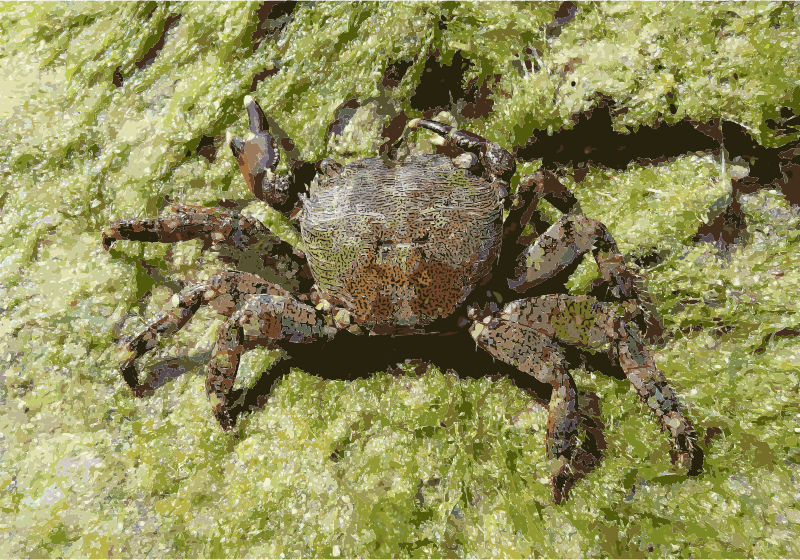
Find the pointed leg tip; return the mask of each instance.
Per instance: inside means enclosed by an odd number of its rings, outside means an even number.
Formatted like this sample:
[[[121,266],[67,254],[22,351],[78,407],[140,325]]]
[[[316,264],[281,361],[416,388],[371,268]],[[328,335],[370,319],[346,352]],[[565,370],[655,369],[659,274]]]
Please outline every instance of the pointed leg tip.
[[[691,477],[695,477],[701,475],[704,471],[703,467],[704,459],[704,452],[695,444],[690,450],[672,451],[670,452],[672,463],[678,467],[686,469],[686,474]]]
[[[108,252],[112,246],[113,246],[116,241],[117,240],[108,235],[104,233],[102,237],[102,246],[104,250],[104,251]]]
[[[222,425],[221,423],[221,427],[226,433],[230,433],[233,430],[235,426],[228,424]]]
[[[235,427],[235,421],[231,417],[228,411],[220,410],[218,409],[213,412],[222,430],[228,433],[232,431]]]
[[[418,128],[420,123],[424,119],[420,118],[417,118],[410,120],[407,126],[410,128]]]
[[[556,505],[560,505],[569,500],[569,489],[567,486],[567,475],[564,473],[560,473],[552,477],[551,484],[552,484],[553,502]]]
[[[146,392],[145,386],[141,385],[132,389],[132,393],[135,398],[141,398],[145,396],[145,390]]]
[[[145,396],[145,391],[143,386],[139,384],[139,380],[136,377],[136,369],[131,368],[132,371],[122,371],[122,378],[125,382],[126,385],[135,399],[140,399]]]
[[[687,475],[691,477],[696,477],[702,475],[704,472],[704,453],[699,447],[695,447],[690,457],[688,462]]]
[[[121,365],[120,369],[123,379],[129,387],[136,398],[143,396],[144,391],[144,387],[139,384],[138,375],[134,362],[130,360]]]
[[[569,494],[570,490],[576,481],[572,474],[568,463],[564,463],[553,476],[552,474],[551,481],[553,500],[554,505],[559,505],[569,500],[570,498]]]
[[[254,98],[250,95],[246,95],[244,98],[244,108],[247,109],[250,105],[250,104],[254,102]]]

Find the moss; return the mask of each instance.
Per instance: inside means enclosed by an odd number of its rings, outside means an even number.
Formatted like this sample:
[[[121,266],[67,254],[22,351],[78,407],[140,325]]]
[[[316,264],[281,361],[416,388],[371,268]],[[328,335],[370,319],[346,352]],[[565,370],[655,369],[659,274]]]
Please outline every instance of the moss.
[[[574,371],[585,408],[596,401],[607,445],[601,466],[575,485],[569,503],[551,506],[543,442],[547,412],[509,380],[460,380],[433,367],[425,376],[376,374],[347,384],[294,371],[277,385],[264,409],[247,416],[234,435],[218,430],[205,394],[203,372],[220,320],[208,309],[161,347],[145,366],[176,375],[145,399],[134,400],[118,374],[120,338],[134,333],[173,295],[164,278],[202,280],[224,264],[187,248],[121,243],[108,255],[100,247],[101,229],[112,219],[157,215],[166,195],[202,205],[249,195],[221,139],[228,128],[241,135],[247,130],[241,99],[251,92],[306,159],[376,155],[376,138],[396,115],[423,116],[411,100],[433,54],[442,65],[469,58],[460,87],[487,85],[491,111],[465,121],[457,99],[447,108],[458,123],[507,147],[525,145],[534,130],[572,128],[574,115],[611,96],[617,103],[615,126],[621,131],[662,122],[719,118],[742,123],[758,144],[771,148],[797,139],[797,132],[780,135],[781,107],[800,113],[797,79],[800,9],[792,3],[581,3],[577,17],[557,30],[551,23],[560,3],[301,3],[292,13],[260,24],[257,4],[155,3],[3,4],[0,8],[0,379],[0,499],[1,557],[337,556],[566,556],[798,557],[798,439],[800,338],[786,334],[798,325],[799,215],[778,192],[764,191],[740,197],[750,237],[729,254],[691,239],[701,223],[731,196],[731,164],[690,154],[658,166],[631,165],[623,171],[591,170],[581,183],[569,182],[586,213],[605,222],[627,255],[664,248],[666,260],[643,271],[668,333],[656,361],[678,391],[700,431],[706,459],[704,476],[689,479],[673,473],[666,439],[625,381]],[[297,247],[300,235],[277,212],[256,204],[247,209]],[[277,356],[265,350],[247,354],[239,384],[250,385]],[[361,105],[340,139],[326,133],[351,98]],[[409,65],[396,87],[383,84],[385,68],[398,60]],[[572,290],[582,292],[594,277],[590,262],[573,277]],[[202,137],[213,137],[218,156],[210,163],[195,150]],[[146,57],[163,36],[163,47],[151,61]],[[253,78],[275,67],[280,71],[259,82]],[[260,43],[252,37],[261,24],[267,32]]]

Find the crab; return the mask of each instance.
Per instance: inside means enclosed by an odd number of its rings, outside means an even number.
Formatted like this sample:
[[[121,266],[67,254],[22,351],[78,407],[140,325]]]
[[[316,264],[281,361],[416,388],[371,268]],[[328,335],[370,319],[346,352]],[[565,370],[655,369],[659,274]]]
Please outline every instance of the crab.
[[[693,474],[698,473],[697,435],[674,390],[656,366],[643,334],[646,324],[640,293],[610,231],[600,222],[582,214],[577,199],[549,172],[522,177],[514,194],[510,193],[516,166],[513,154],[493,141],[443,123],[419,118],[409,122],[408,127],[430,131],[441,153],[411,156],[401,162],[386,157],[358,160],[344,166],[328,158],[315,163],[313,180],[307,185],[296,161],[287,175],[276,174],[281,154],[261,106],[250,96],[244,98],[251,132],[244,141],[228,133],[227,142],[253,195],[299,224],[305,253],[280,240],[262,223],[232,210],[172,203],[172,212],[154,219],[113,221],[102,235],[106,251],[118,240],[170,243],[201,238],[207,246],[246,245],[267,238],[273,254],[289,260],[299,288],[295,291],[248,271],[225,270],[199,285],[190,285],[174,296],[171,305],[125,345],[130,354],[120,365],[122,377],[136,397],[144,396],[147,385],[140,382],[136,362],[162,338],[184,327],[201,306],[212,305],[227,318],[218,331],[212,357],[206,368],[206,389],[215,418],[224,431],[236,426],[234,383],[243,352],[259,344],[304,354],[302,344],[318,343],[314,351],[324,353],[335,337],[362,341],[363,348],[380,339],[423,340],[426,335],[467,335],[491,357],[552,387],[546,431],[546,454],[552,465],[553,500],[562,501],[576,449],[579,417],[577,390],[565,356],[569,346],[594,352],[606,348],[611,361],[618,364],[671,439],[673,462]],[[589,295],[540,292],[567,273],[590,251],[601,273]],[[536,207],[542,198],[565,214],[549,227]],[[411,343],[406,352],[425,346]],[[501,246],[509,253],[500,261]]]

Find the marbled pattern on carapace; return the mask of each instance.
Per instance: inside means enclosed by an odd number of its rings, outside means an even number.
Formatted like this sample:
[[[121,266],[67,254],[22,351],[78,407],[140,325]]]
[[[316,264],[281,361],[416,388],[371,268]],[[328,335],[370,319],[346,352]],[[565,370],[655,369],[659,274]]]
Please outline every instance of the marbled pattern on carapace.
[[[320,291],[343,303],[354,313],[356,321],[370,327],[377,325],[423,325],[453,312],[491,267],[499,252],[502,227],[502,201],[498,186],[453,165],[450,158],[438,155],[424,155],[411,158],[405,163],[392,168],[376,157],[347,164],[340,172],[326,176],[319,174],[311,189],[310,199],[304,202],[300,225],[309,263]]]

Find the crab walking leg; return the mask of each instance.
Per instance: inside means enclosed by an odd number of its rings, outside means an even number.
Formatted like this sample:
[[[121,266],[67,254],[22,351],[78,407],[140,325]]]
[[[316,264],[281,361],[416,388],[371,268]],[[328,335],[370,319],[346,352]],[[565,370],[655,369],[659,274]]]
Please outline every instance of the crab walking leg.
[[[568,344],[591,349],[599,348],[610,342],[616,348],[622,368],[639,396],[656,415],[661,427],[671,435],[672,446],[676,453],[675,463],[692,471],[697,436],[691,422],[683,415],[681,404],[674,390],[657,367],[643,340],[635,319],[639,312],[631,303],[607,304],[589,296],[552,295],[510,302],[499,315],[500,320],[519,324],[537,331],[561,344]]]
[[[552,477],[554,499],[557,503],[561,501],[563,480],[569,469],[568,464],[576,447],[578,418],[576,385],[566,367],[564,358],[557,344],[545,332],[510,321],[490,318],[481,322],[475,322],[470,328],[471,334],[479,346],[497,358],[533,376],[541,382],[551,384],[552,390],[546,433],[546,451],[548,460],[561,460],[562,464],[557,465]]]
[[[555,175],[547,171],[520,176],[519,186],[509,209],[508,215],[503,222],[503,249],[500,253],[500,259],[495,267],[500,278],[513,278],[521,274],[517,269],[519,261],[524,259],[525,253],[535,240],[541,237],[553,224],[539,208],[539,203],[542,199],[546,200],[561,212],[567,214],[574,210],[580,212],[580,203],[573,193],[562,184]],[[533,233],[526,235],[522,235],[523,230],[529,226],[533,226]],[[509,299],[514,299],[514,291],[505,296]]]
[[[549,171],[545,171],[521,177],[518,188],[514,195],[504,201],[508,207],[509,213],[504,222],[504,247],[511,247],[511,251],[517,252],[516,244],[522,244],[526,249],[531,240],[541,235],[552,226],[543,212],[538,209],[540,200],[544,199],[558,210],[564,214],[581,212],[579,202],[572,192],[563,185],[554,174]],[[531,235],[522,236],[522,232],[530,222],[534,230]]]
[[[264,225],[256,219],[243,216],[239,213],[172,202],[173,213],[152,219],[138,220],[134,219],[113,221],[103,234],[103,247],[108,251],[117,240],[170,243],[195,239],[204,239],[207,245],[223,243],[245,248],[251,239],[267,239],[279,246],[276,251],[281,254],[292,254],[293,248],[287,243],[281,240]]]
[[[552,277],[579,259],[588,251],[592,252],[602,276],[603,282],[611,282],[613,295],[620,299],[636,299],[633,276],[626,266],[613,237],[604,224],[582,214],[567,214],[560,219],[520,255],[517,279],[508,279],[509,287],[521,293]]]
[[[552,225],[545,214],[538,208],[539,202],[542,198],[536,188],[529,188],[529,183],[533,183],[530,175],[521,179],[518,189],[514,196],[505,198],[504,202],[508,201],[508,215],[503,224],[503,243],[504,253],[509,251],[519,255],[536,238],[540,236]],[[512,267],[503,276],[513,276],[516,265],[509,259],[501,259],[500,264],[505,268]],[[526,235],[522,235],[529,223],[532,227],[533,231]]]
[[[198,238],[210,238],[211,234],[219,230],[221,225],[220,221],[202,214],[185,216],[177,215],[161,216],[157,218],[140,220],[134,219],[119,220],[111,223],[103,234],[103,248],[108,251],[117,240],[128,240],[144,242],[159,242],[168,243],[191,240]]]
[[[333,336],[337,329],[327,324],[323,313],[290,297],[262,294],[249,296],[241,309],[235,312],[219,329],[212,359],[207,366],[206,388],[214,414],[222,428],[227,431],[233,428],[235,421],[230,414],[231,403],[228,398],[236,377],[245,340],[245,326],[253,323],[258,330],[260,336],[274,340],[287,339],[291,342],[303,343],[312,341],[323,335]]]
[[[170,307],[161,313],[154,319],[125,346],[133,354],[120,365],[123,378],[136,396],[142,396],[145,388],[140,385],[136,365],[136,361],[155,346],[159,337],[169,337],[186,325],[201,306],[207,305],[224,295],[229,295],[231,302],[218,308],[223,314],[230,315],[236,308],[232,305],[246,294],[258,294],[289,295],[284,290],[251,274],[233,271],[226,271],[221,274],[212,276],[207,283],[189,287],[174,295]]]

